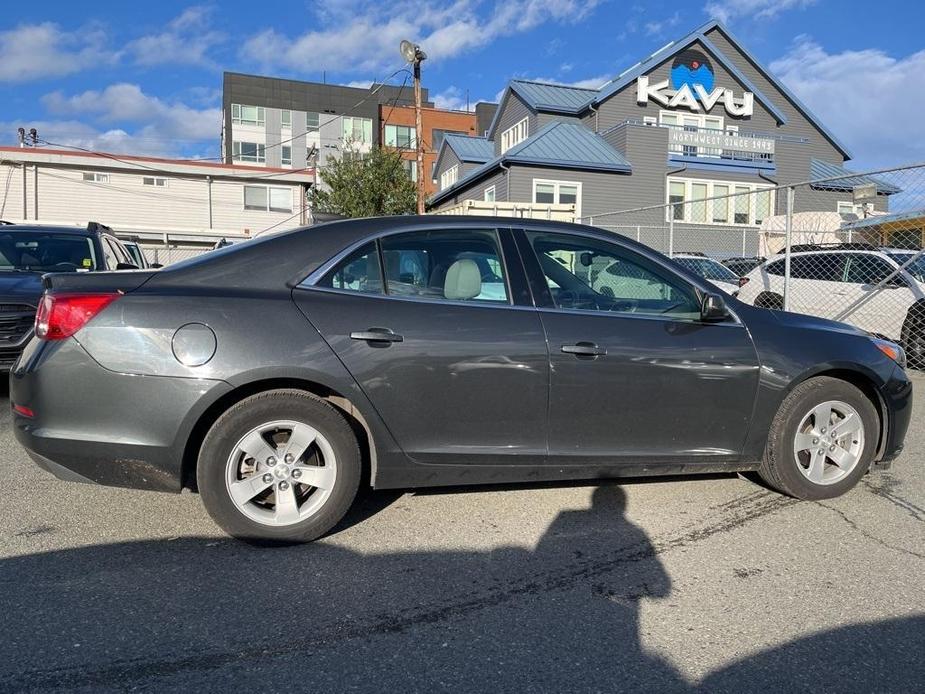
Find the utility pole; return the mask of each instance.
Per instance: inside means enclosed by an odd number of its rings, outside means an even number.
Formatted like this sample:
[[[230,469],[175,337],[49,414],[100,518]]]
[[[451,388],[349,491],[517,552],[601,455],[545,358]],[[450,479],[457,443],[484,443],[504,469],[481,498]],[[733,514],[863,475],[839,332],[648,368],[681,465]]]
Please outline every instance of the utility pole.
[[[421,62],[427,58],[426,53],[416,44],[403,40],[400,46],[400,50],[403,56],[413,67],[417,159],[416,167],[417,201],[417,213],[420,215],[424,214],[425,208],[424,148],[422,117],[422,107],[420,77],[421,73]]]

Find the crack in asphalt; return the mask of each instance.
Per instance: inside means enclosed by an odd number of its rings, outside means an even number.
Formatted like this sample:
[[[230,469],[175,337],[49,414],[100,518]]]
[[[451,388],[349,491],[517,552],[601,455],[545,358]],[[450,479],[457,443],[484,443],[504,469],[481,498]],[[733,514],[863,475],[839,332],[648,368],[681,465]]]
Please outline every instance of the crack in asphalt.
[[[866,487],[871,493],[884,499],[906,512],[914,519],[920,522],[925,522],[925,509],[899,495],[894,493],[892,490],[900,486],[900,482],[891,476],[883,476],[881,484],[873,484],[869,479],[865,478],[864,483]]]
[[[925,555],[908,549],[891,544],[872,534],[863,528],[843,511],[835,507],[816,501],[815,505],[830,510],[838,515],[855,531],[864,537],[888,549],[902,553],[921,559],[925,560]]]
[[[605,559],[588,558],[554,570],[537,572],[507,586],[482,588],[458,595],[449,604],[417,607],[395,613],[382,613],[363,624],[344,621],[334,623],[310,637],[290,642],[281,647],[254,647],[174,659],[153,659],[141,658],[123,659],[112,665],[92,670],[74,667],[52,668],[22,672],[18,678],[5,684],[12,689],[98,687],[110,685],[125,687],[128,682],[162,677],[184,672],[213,670],[224,666],[254,660],[300,653],[336,642],[404,632],[416,626],[429,625],[464,616],[526,596],[567,589],[580,582],[607,574],[625,565],[641,561],[727,533],[799,503],[794,499],[780,496],[773,492],[763,491],[746,495],[728,504],[718,518],[704,520],[699,528],[646,540],[614,551]]]

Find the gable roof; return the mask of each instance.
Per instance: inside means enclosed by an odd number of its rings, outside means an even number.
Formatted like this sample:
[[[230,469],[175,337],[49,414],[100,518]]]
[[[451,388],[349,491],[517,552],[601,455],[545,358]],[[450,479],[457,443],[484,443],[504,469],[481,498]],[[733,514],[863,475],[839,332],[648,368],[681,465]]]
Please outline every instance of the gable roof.
[[[827,162],[817,159],[811,159],[810,174],[811,181],[820,181],[816,183],[811,183],[812,187],[819,189],[843,191],[851,191],[854,187],[869,184],[876,184],[878,194],[891,195],[901,192],[900,188],[875,177],[862,175],[850,171],[838,164]]]
[[[441,155],[444,146],[450,148],[462,162],[484,163],[494,157],[494,143],[484,137],[475,137],[463,135],[457,135],[448,133],[444,136],[444,140],[441,150]]]
[[[536,134],[475,169],[448,188],[433,194],[429,204],[435,204],[465,188],[477,180],[505,164],[521,164],[617,173],[627,173],[631,171],[631,165],[627,159],[610,145],[598,134],[581,124],[559,121],[553,121],[545,126]]]
[[[521,97],[524,102],[534,110],[550,111],[564,113],[577,114],[587,108],[587,104],[598,93],[598,89],[576,87],[551,83],[523,80],[511,80],[510,87]]]

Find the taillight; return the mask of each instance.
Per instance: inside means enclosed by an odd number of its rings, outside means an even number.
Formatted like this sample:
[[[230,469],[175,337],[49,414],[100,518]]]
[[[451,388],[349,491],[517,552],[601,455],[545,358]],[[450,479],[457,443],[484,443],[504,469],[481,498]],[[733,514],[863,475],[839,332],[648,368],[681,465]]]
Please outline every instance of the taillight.
[[[743,276],[738,279],[738,285],[740,288],[744,286],[750,281],[750,277]]]
[[[38,338],[48,340],[64,339],[74,334],[103,309],[119,297],[119,293],[78,294],[74,293],[50,294],[45,293],[39,305],[35,322],[35,333]]]
[[[13,404],[12,409],[15,413],[28,418],[34,418],[34,413],[32,409],[25,406]]]

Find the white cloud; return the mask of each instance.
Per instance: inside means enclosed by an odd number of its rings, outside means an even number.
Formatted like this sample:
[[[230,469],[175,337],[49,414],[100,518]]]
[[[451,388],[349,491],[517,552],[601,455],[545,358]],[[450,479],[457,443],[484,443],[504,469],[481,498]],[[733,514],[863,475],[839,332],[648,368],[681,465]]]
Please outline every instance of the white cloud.
[[[665,31],[678,25],[681,19],[680,12],[676,11],[673,15],[665,19],[647,22],[644,26],[647,35],[662,35]]]
[[[925,142],[921,137],[922,114],[925,110],[925,50],[902,57],[894,57],[879,49],[848,50],[838,53],[829,53],[817,43],[805,36],[797,39],[789,51],[768,66],[852,151],[859,166],[868,167],[899,164],[925,160]]]
[[[72,32],[63,32],[58,25],[50,22],[35,24],[22,24],[13,29],[0,32],[0,81],[19,82],[44,78],[65,76],[91,67],[96,68],[116,61],[119,55],[115,52],[102,49],[109,43],[105,33],[97,27],[88,27]]]
[[[137,64],[147,66],[167,64],[184,64],[214,67],[213,63],[207,54],[215,46],[223,42],[225,38],[223,34],[210,28],[210,9],[202,6],[193,6],[188,8],[166,25],[165,31],[141,37],[129,43],[127,49]]]
[[[488,99],[468,97],[465,91],[455,86],[451,86],[439,93],[431,96],[431,99],[437,108],[464,111],[467,109],[474,112],[475,105],[480,102],[487,102]]]
[[[195,142],[198,149],[207,148],[213,143],[216,156],[220,139],[222,118],[220,108],[210,107],[198,109],[179,102],[170,102],[145,94],[138,85],[123,83],[112,85],[101,91],[92,90],[68,97],[60,92],[53,92],[42,97],[42,102],[51,115],[66,116],[64,120],[47,122],[36,125],[42,138],[52,142],[122,153],[143,154],[176,155],[188,151]],[[72,118],[84,115],[99,125],[91,125]]]
[[[461,0],[442,6],[438,3],[400,0],[385,4],[370,0],[354,0],[336,3],[318,12],[316,24],[320,26],[293,38],[271,29],[264,30],[245,42],[242,55],[267,67],[281,67],[297,71],[315,71],[322,69],[352,72],[384,69],[401,63],[398,47],[402,38],[419,42],[432,62],[458,56],[505,36],[527,31],[547,22],[572,23],[586,19],[600,0],[509,0],[496,5],[486,13],[480,12],[481,4],[468,0]]]
[[[816,2],[816,0],[710,0],[704,7],[704,11],[711,17],[727,23],[741,17],[748,17],[758,19],[770,19],[785,11],[793,9],[802,9]]]

